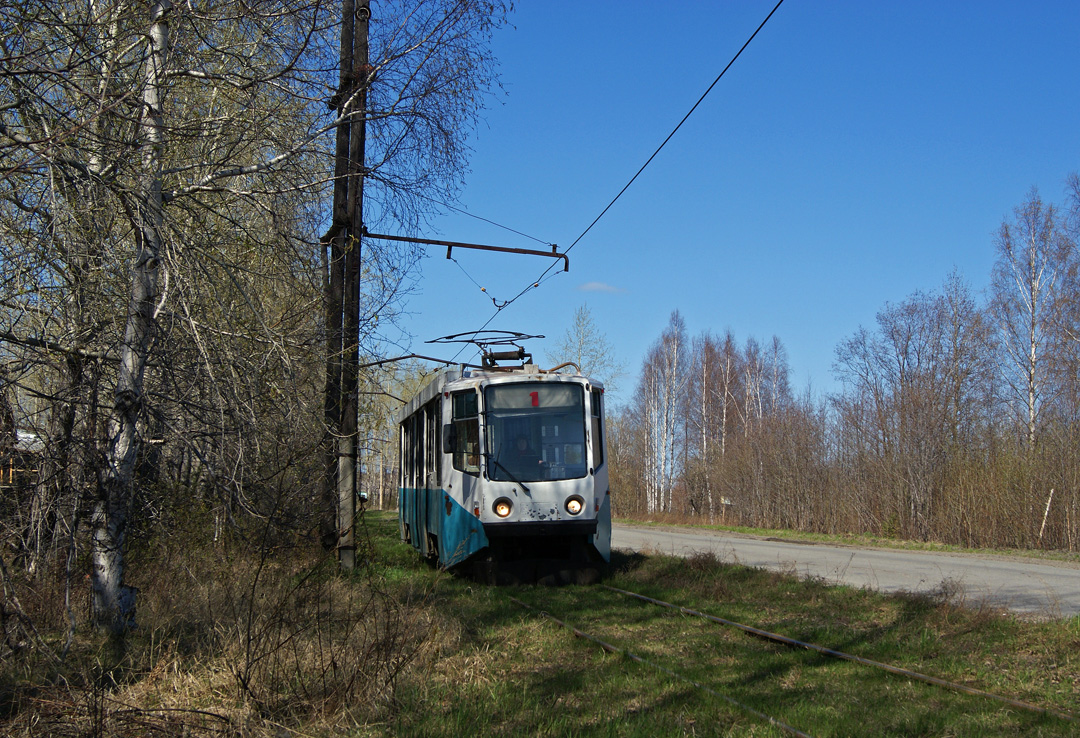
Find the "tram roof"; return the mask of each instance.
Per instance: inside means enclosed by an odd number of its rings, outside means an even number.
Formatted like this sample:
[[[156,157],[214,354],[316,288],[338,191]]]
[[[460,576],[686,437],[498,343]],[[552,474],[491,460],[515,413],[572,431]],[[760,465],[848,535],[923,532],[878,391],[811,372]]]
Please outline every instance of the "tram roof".
[[[603,389],[603,384],[580,374],[564,374],[542,371],[533,364],[520,369],[502,370],[464,369],[460,367],[446,367],[438,370],[428,383],[399,410],[397,417],[398,424],[403,421],[432,399],[443,392],[445,387],[452,382],[465,381],[454,390],[469,386],[476,386],[496,380],[515,381],[527,380],[564,382],[569,381],[584,381],[599,389]]]

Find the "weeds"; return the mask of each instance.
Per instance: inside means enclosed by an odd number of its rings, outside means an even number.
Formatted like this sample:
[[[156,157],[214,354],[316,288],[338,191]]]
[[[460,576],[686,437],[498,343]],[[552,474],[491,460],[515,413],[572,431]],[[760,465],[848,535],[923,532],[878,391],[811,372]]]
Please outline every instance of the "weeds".
[[[140,582],[140,628],[129,634],[120,647],[91,630],[80,632],[67,659],[59,660],[55,646],[62,634],[44,636],[38,648],[9,649],[0,666],[0,731],[6,735],[115,736],[136,734],[168,736],[234,735],[277,736],[282,729],[312,729],[329,734],[366,725],[392,709],[399,677],[428,647],[433,614],[422,605],[404,605],[374,562],[350,576],[338,576],[335,565],[316,550],[300,548],[271,555],[254,555],[241,546],[201,549],[197,555],[163,557],[153,579]],[[424,593],[404,588],[404,597],[424,601]]]
[[[1017,713],[996,704],[759,639],[618,597],[599,588],[542,589],[519,587],[468,594],[452,579],[432,590],[441,610],[463,623],[454,662],[482,661],[481,676],[472,681],[454,670],[423,673],[381,735],[458,736],[450,726],[475,725],[474,735],[708,735],[745,736],[780,735],[776,730],[622,657],[605,653],[521,611],[504,610],[498,596],[513,594],[575,626],[816,735],[1069,735],[1070,725],[1044,715]],[[938,596],[892,596],[743,567],[707,554],[683,558],[615,554],[608,583],[799,639],[1069,712],[1080,697],[1080,687],[1070,680],[1080,662],[1069,623],[1023,623],[992,609],[968,609],[962,591],[945,581]],[[1024,646],[1032,640],[1044,645],[1041,651]]]
[[[246,554],[242,546],[210,548],[188,558],[163,555],[154,579],[140,582],[142,628],[128,638],[121,653],[91,632],[79,632],[66,660],[46,655],[61,652],[67,628],[61,618],[0,660],[1,733],[16,736],[287,736],[459,736],[463,735],[620,736],[684,735],[775,736],[776,730],[650,668],[590,646],[509,602],[510,593],[572,624],[815,735],[1062,735],[1071,726],[1009,710],[746,635],[593,587],[485,587],[428,567],[397,539],[392,515],[369,515],[370,547],[363,568],[346,577],[318,552],[301,546],[265,557]],[[1057,623],[1023,622],[966,601],[961,587],[945,580],[936,596],[890,596],[740,566],[709,553],[682,559],[615,552],[607,583],[785,635],[1065,711],[1080,703],[1080,618]]]

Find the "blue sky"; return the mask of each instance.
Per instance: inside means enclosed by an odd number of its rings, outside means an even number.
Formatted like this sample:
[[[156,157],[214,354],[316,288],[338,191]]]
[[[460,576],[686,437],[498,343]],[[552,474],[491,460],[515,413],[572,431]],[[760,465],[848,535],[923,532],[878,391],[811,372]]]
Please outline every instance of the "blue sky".
[[[835,391],[832,367],[835,346],[888,303],[939,286],[954,267],[977,292],[985,287],[994,258],[993,233],[1035,185],[1046,200],[1061,202],[1066,175],[1080,169],[1080,4],[1073,2],[891,2],[788,0],[666,147],[599,223],[570,251],[570,271],[545,281],[499,314],[488,326],[548,336],[527,346],[540,358],[564,333],[583,302],[628,369],[619,400],[628,401],[646,351],[678,308],[692,336],[707,330],[768,341],[776,334],[787,348],[794,390]],[[523,0],[494,43],[506,94],[490,106],[471,144],[474,151],[459,204],[469,211],[565,249],[579,236],[666,137],[773,7],[774,1],[674,2]],[[432,247],[404,324],[416,353],[440,353],[424,340],[479,328],[495,313],[491,298],[508,300],[541,274],[548,259],[455,250],[456,264]],[[465,216],[452,214],[434,219],[428,237],[524,248],[544,248],[533,241]]]

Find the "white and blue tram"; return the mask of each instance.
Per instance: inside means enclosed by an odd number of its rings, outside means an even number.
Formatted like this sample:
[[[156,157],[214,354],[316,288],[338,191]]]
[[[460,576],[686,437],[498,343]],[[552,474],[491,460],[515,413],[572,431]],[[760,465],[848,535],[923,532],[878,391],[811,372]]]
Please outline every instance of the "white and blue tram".
[[[563,570],[594,566],[610,558],[611,511],[605,442],[603,386],[583,376],[541,371],[535,364],[527,363],[512,369],[443,368],[400,412],[399,528],[402,539],[447,569],[472,561],[499,569],[516,564],[536,565],[536,576],[543,576],[544,565]]]

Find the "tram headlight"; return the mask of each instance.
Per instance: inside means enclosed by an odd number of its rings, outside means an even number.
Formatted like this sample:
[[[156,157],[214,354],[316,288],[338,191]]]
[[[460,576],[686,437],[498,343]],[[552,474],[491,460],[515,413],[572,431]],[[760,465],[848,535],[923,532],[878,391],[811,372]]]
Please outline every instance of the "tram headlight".
[[[568,498],[565,504],[567,512],[572,515],[576,515],[580,514],[584,507],[584,502],[582,498],[576,495]]]
[[[494,503],[492,509],[496,516],[500,518],[506,518],[512,513],[512,504],[510,500],[506,498],[499,498]]]

